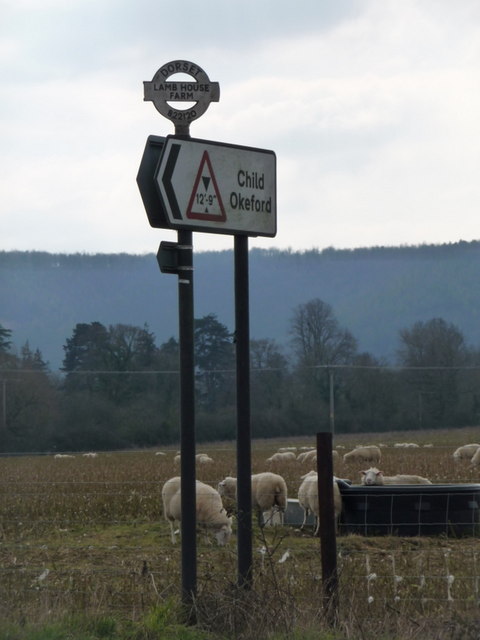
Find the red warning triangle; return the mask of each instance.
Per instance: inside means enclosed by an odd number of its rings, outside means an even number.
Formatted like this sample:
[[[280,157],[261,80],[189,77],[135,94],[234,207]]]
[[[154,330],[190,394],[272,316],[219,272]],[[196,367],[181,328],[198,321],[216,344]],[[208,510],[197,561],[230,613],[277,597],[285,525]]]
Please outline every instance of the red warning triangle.
[[[192,192],[186,212],[186,218],[193,219],[226,222],[226,214],[208,153],[204,151],[197,176],[196,177]]]

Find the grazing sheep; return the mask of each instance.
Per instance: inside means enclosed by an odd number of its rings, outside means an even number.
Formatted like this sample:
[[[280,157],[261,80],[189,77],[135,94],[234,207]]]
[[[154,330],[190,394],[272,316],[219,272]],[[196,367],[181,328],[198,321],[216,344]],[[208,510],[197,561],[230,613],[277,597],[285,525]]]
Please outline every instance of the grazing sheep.
[[[87,452],[82,454],[83,457],[91,458],[95,458],[99,455],[97,453],[93,452]]]
[[[225,545],[230,538],[232,531],[231,523],[232,519],[228,517],[222,503],[219,493],[212,487],[197,480],[196,483],[196,520],[198,525],[208,531],[212,532],[220,546]],[[162,497],[164,514],[170,525],[172,543],[176,542],[175,538],[174,525],[175,521],[181,521],[181,477],[173,477],[166,482],[162,489]]]
[[[312,451],[305,452],[301,454],[297,457],[297,460],[302,463],[306,462],[314,465],[317,461],[317,450],[310,450]],[[339,454],[336,450],[332,450],[332,460],[339,459]]]
[[[396,448],[419,448],[420,445],[419,445],[415,443],[395,443],[394,446]]]
[[[271,463],[277,463],[290,462],[296,460],[296,457],[293,451],[285,451],[279,452],[274,453],[271,457],[267,458],[266,462]]]
[[[453,457],[455,461],[467,460],[471,460],[473,462],[472,458],[473,458],[477,451],[480,447],[480,445],[472,443],[473,444],[467,444],[459,447],[453,452]]]
[[[358,446],[353,450],[343,455],[343,463],[356,462],[362,462],[379,463],[381,458],[381,451],[378,446],[372,445],[366,446]]]
[[[306,451],[304,451],[297,456],[297,461],[303,463],[307,462],[311,462],[313,458],[316,458],[316,449],[310,449]]]
[[[304,518],[301,529],[305,526],[306,520],[310,512],[314,514],[316,523],[315,528],[314,535],[318,534],[320,522],[319,519],[318,481],[318,477],[316,471],[311,471],[302,477],[303,482],[300,486],[298,493],[298,500],[300,505],[304,511]],[[339,516],[342,509],[342,501],[340,491],[334,477],[333,482],[334,511],[335,521]]]
[[[414,484],[433,484],[429,479],[416,475],[407,475],[401,474],[393,476],[384,476],[383,472],[374,467],[372,467],[366,471],[361,471],[362,477],[361,481],[363,485],[391,485]]]
[[[162,451],[158,451],[154,454],[157,456],[165,456],[166,454],[166,453]]]
[[[59,459],[74,458],[74,456],[69,454],[62,454],[58,453],[54,455],[55,460],[56,459]]]
[[[480,465],[480,447],[479,447],[471,459],[471,463],[473,466],[477,466]]]
[[[211,457],[204,453],[201,453],[196,455],[196,462],[200,464],[204,464],[213,463],[214,461]]]
[[[285,481],[282,476],[269,472],[262,472],[251,476],[252,484],[252,509],[257,512],[258,522],[261,527],[263,524],[262,514],[265,514],[272,522],[275,521],[274,512],[279,511],[281,515],[279,524],[283,524],[283,515],[287,506],[287,486]],[[227,504],[237,499],[237,478],[227,477],[218,484],[218,491],[220,495],[226,499]]]

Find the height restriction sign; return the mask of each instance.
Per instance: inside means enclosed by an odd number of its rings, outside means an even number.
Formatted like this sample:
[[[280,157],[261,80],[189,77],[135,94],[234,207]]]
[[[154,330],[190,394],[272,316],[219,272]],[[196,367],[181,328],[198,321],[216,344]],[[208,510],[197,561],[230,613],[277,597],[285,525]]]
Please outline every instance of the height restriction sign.
[[[207,232],[273,237],[276,233],[276,155],[271,151],[196,139],[168,136],[155,175],[155,179],[161,203],[172,228],[185,228]]]

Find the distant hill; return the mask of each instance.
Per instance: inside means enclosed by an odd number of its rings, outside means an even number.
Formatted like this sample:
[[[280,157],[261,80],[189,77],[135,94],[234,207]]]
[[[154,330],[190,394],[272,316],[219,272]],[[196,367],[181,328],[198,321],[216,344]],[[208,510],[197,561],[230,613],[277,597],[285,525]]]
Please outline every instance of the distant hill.
[[[314,298],[319,298],[330,304],[341,325],[349,330],[359,341],[359,349],[394,362],[399,329],[410,326],[417,321],[440,317],[457,325],[471,346],[480,346],[480,241],[450,244],[392,248],[378,247],[363,249],[296,252],[252,249],[249,257],[251,338],[273,338],[288,351],[290,318],[295,307]],[[53,370],[60,368],[63,357],[63,346],[77,323],[98,321],[106,325],[121,323],[143,326],[146,322],[160,344],[178,333],[177,276],[160,273],[155,255],[103,254],[55,254],[40,252],[0,252],[0,323],[13,331],[13,341],[18,350],[28,339],[31,349],[39,348]],[[234,324],[233,251],[194,253],[195,318],[212,313],[233,332]]]

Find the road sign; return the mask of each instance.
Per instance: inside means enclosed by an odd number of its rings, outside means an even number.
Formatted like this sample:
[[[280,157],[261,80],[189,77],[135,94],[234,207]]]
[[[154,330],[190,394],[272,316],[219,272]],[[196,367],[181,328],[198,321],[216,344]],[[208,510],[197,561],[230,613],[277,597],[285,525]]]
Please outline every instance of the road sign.
[[[184,60],[175,60],[163,65],[155,74],[152,81],[144,81],[144,101],[152,101],[159,112],[175,124],[177,134],[179,129],[188,132],[189,123],[204,114],[210,103],[219,101],[220,91],[219,82],[211,82],[205,71],[194,63]],[[173,76],[178,76],[178,74],[190,76],[191,80],[183,80],[173,81],[169,79]],[[179,105],[188,105],[194,104],[183,109]]]
[[[170,228],[169,223],[158,194],[154,179],[155,172],[165,143],[165,138],[152,135],[148,137],[138,172],[137,177],[137,183],[147,214],[148,219],[151,226],[157,228]]]
[[[196,139],[167,136],[155,176],[162,207],[172,228],[184,228],[206,232],[272,237],[276,235],[276,157],[273,151]]]

